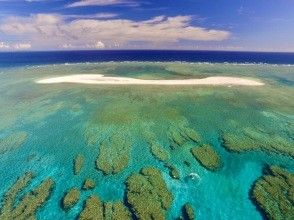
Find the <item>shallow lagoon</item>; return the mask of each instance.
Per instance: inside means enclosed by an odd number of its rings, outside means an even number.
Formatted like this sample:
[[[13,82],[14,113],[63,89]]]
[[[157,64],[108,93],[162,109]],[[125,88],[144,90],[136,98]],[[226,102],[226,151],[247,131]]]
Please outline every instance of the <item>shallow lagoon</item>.
[[[28,171],[34,172],[36,176],[30,185],[24,189],[21,195],[37,186],[45,179],[51,177],[55,183],[51,196],[45,204],[37,213],[40,219],[75,219],[82,210],[84,202],[90,195],[96,195],[104,202],[126,201],[126,180],[133,172],[138,173],[142,168],[151,166],[160,169],[168,189],[173,195],[173,201],[166,215],[168,219],[175,219],[180,216],[183,205],[189,202],[193,206],[197,219],[262,219],[262,214],[250,199],[250,193],[253,183],[263,175],[262,170],[267,165],[279,165],[294,172],[293,156],[288,150],[294,148],[294,67],[285,65],[249,64],[245,65],[197,63],[152,63],[128,62],[120,63],[111,62],[105,63],[35,66],[2,69],[0,76],[1,83],[0,88],[0,138],[5,141],[5,149],[0,149],[0,192],[1,198],[18,178]],[[266,86],[258,87],[234,86],[119,86],[63,84],[49,85],[37,84],[33,81],[41,78],[83,73],[88,74],[103,74],[109,76],[122,76],[145,79],[167,79],[200,78],[211,76],[233,76],[255,78],[262,80]],[[224,146],[223,135],[230,134],[240,139],[249,129],[259,141],[265,140],[277,143],[282,139],[287,151],[281,148],[278,152],[252,145],[250,150],[233,152]],[[222,161],[222,167],[216,171],[210,171],[201,165],[191,154],[190,149],[203,144],[210,144],[219,155]],[[81,191],[81,197],[78,203],[68,211],[62,210],[61,203],[64,193],[73,187],[81,188],[87,177],[95,180],[96,186],[93,190]],[[96,164],[102,141],[110,142],[104,146],[111,148],[104,151],[112,154],[104,160],[106,165],[125,164],[116,174],[105,175],[102,171],[96,168]],[[155,142],[170,154],[167,163],[174,165],[180,175],[180,180],[171,177],[167,166],[152,155],[149,145]],[[192,129],[201,136],[201,140],[196,142],[188,138],[178,146],[171,147],[173,140],[170,135],[181,133],[185,128]],[[73,160],[80,153],[84,155],[85,162],[79,175],[74,175]],[[117,136],[130,147],[123,148],[118,144],[111,144],[112,136]],[[22,134],[18,137],[26,140],[16,141],[17,137],[8,138],[16,134]],[[192,179],[188,176],[195,172],[200,178]]]

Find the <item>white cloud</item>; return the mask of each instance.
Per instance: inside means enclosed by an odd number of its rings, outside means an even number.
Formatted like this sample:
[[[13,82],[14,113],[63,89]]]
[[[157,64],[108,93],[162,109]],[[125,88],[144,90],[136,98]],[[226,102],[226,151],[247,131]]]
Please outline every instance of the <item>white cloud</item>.
[[[20,43],[18,44],[14,44],[13,47],[15,50],[27,50],[31,48],[31,44],[25,43]]]
[[[21,43],[11,44],[3,42],[0,42],[0,50],[27,50],[31,48],[31,44],[27,43]]]
[[[100,41],[96,42],[95,47],[95,48],[102,49],[100,48],[105,48],[105,46],[103,42]]]
[[[182,40],[199,41],[220,41],[230,38],[230,33],[222,30],[208,29],[191,25],[190,23],[192,18],[189,16],[178,16],[172,17],[160,16],[144,21],[136,21],[125,19],[91,19],[79,18],[68,21],[65,16],[50,14],[37,14],[29,17],[10,17],[4,20],[0,21],[0,32],[10,36],[12,35],[20,40],[26,39],[30,42],[34,42],[34,46],[39,49],[42,48],[60,48],[60,45],[71,45],[77,48],[84,48],[88,45],[96,45],[98,38],[102,42],[105,48],[111,48],[120,45],[120,47],[140,42],[145,45],[152,44],[160,45],[168,43],[175,44]]]
[[[67,5],[67,7],[77,7],[94,6],[99,6],[116,5],[123,5],[132,6],[136,6],[139,4],[137,3],[132,1],[122,0],[81,0]]]
[[[7,43],[3,42],[0,42],[0,50],[5,49],[9,49],[10,47]]]
[[[66,49],[73,49],[74,47],[70,44],[66,44],[66,43],[62,45],[59,47]]]

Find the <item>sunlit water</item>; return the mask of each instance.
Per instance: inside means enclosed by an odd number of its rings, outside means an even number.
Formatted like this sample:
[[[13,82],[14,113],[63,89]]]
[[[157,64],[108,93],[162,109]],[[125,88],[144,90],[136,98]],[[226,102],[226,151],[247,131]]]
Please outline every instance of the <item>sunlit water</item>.
[[[115,63],[108,63],[34,66],[0,69],[0,138],[20,132],[27,132],[27,137],[22,145],[0,150],[0,196],[5,193],[18,177],[31,170],[38,175],[28,190],[41,182],[45,177],[52,177],[55,182],[55,187],[50,198],[44,207],[37,214],[40,219],[74,219],[81,212],[85,199],[92,194],[96,194],[104,201],[112,201],[123,200],[125,193],[125,180],[131,173],[139,171],[142,167],[153,166],[161,170],[168,187],[174,197],[172,205],[168,212],[168,219],[174,219],[180,216],[182,206],[188,202],[192,204],[198,219],[262,219],[262,216],[250,199],[251,186],[262,174],[262,170],[266,164],[277,164],[294,171],[293,158],[268,152],[251,151],[238,154],[229,152],[222,146],[221,135],[227,132],[241,132],[244,127],[252,128],[259,127],[269,134],[276,134],[287,139],[294,148],[294,66],[278,65],[242,65],[195,63],[145,63],[135,62]],[[144,79],[177,79],[200,78],[211,76],[233,76],[255,78],[263,81],[265,86],[257,87],[235,86],[117,86],[65,84],[36,85],[35,80],[46,77],[62,76],[69,74],[103,74],[107,76],[123,76]],[[204,143],[212,145],[222,158],[223,166],[219,171],[213,172],[207,170],[195,160],[190,152],[190,148],[198,145],[190,141],[179,149],[171,150],[168,135],[169,129],[177,129],[181,124],[193,129],[201,135]],[[128,166],[120,173],[113,175],[104,175],[94,167],[99,151],[99,142],[115,133],[121,133],[131,140],[132,144]],[[151,155],[145,133],[155,135],[157,140],[171,155],[169,160],[180,171],[181,179],[177,180],[171,178],[166,167]],[[67,213],[61,209],[60,202],[65,192],[72,187],[80,187],[87,177],[91,177],[98,183],[94,191],[83,191],[79,203]],[[80,175],[73,175],[73,159],[79,152],[86,156],[86,163]],[[193,180],[188,177],[190,173],[197,173],[200,179]],[[187,160],[192,166],[184,165]]]

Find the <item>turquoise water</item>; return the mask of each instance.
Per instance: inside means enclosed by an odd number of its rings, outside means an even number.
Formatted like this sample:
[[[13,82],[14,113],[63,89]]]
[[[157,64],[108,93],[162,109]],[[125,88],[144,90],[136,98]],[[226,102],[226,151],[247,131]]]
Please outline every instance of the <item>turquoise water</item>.
[[[221,139],[223,133],[242,133],[244,128],[261,129],[264,135],[277,135],[286,140],[294,149],[294,66],[280,65],[251,65],[195,63],[110,62],[105,63],[35,66],[0,69],[0,139],[24,131],[27,135],[25,140],[19,144],[14,142],[18,137],[8,141],[6,148],[0,145],[0,197],[4,194],[18,178],[27,171],[33,171],[37,176],[26,190],[32,189],[48,176],[56,182],[49,201],[36,214],[41,219],[75,219],[81,211],[85,200],[89,195],[96,194],[104,201],[123,201],[125,193],[125,181],[128,176],[146,166],[152,166],[160,169],[168,188],[174,196],[172,205],[167,214],[167,219],[175,219],[180,216],[182,206],[189,201],[192,205],[198,219],[262,219],[262,215],[250,199],[250,190],[253,183],[261,176],[264,165],[275,164],[294,170],[293,157],[256,149],[248,152],[236,153],[227,151],[223,145]],[[261,87],[227,86],[122,86],[62,84],[36,84],[34,80],[46,77],[62,76],[69,74],[103,74],[109,76],[122,76],[146,79],[168,79],[201,78],[211,76],[235,76],[261,79],[266,85]],[[99,154],[100,143],[106,138],[117,133],[125,137],[131,142],[128,166],[116,175],[105,175],[95,168],[95,162]],[[222,168],[215,172],[207,170],[196,161],[190,152],[190,148],[199,145],[191,141],[174,150],[170,149],[169,131],[176,130],[182,126],[188,127],[198,132],[202,138],[201,143],[210,144],[220,156],[223,162]],[[82,191],[81,198],[76,206],[66,213],[60,206],[60,202],[65,192],[72,187],[80,187],[87,177],[93,178],[97,185],[93,191]],[[170,153],[169,162],[175,165],[181,176],[180,180],[172,179],[163,163],[154,158],[150,152],[146,136],[155,136],[157,142]],[[73,175],[73,160],[81,152],[87,159],[80,175]],[[197,173],[201,179],[193,180],[188,177],[190,173]],[[192,165],[188,166],[183,161],[187,161]]]

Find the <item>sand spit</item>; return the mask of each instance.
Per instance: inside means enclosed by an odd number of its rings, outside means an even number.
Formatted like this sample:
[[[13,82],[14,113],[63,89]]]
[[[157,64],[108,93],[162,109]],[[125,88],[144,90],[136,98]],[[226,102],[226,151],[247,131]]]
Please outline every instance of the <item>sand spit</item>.
[[[36,79],[36,83],[43,84],[69,83],[86,84],[114,85],[232,85],[255,86],[261,86],[265,84],[257,80],[243,78],[233,77],[220,76],[210,77],[199,79],[186,79],[178,80],[180,79],[172,80],[147,80],[139,79],[124,77],[111,77],[105,76],[101,74],[77,74],[75,75],[70,75],[58,77],[48,78],[37,80]]]

